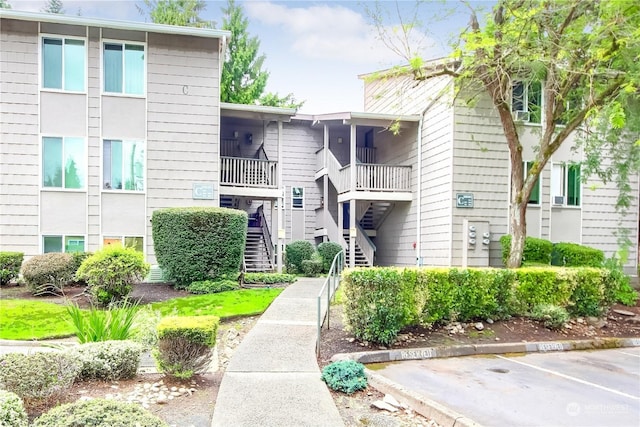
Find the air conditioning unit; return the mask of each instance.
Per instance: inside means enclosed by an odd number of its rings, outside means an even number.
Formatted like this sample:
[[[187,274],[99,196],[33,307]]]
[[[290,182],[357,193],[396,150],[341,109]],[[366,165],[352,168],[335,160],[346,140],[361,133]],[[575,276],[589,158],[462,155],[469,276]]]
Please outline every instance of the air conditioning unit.
[[[519,110],[513,112],[513,116],[515,121],[524,122],[529,122],[530,118],[530,113],[527,111],[519,111]]]
[[[554,196],[553,199],[553,205],[564,205],[564,196]]]

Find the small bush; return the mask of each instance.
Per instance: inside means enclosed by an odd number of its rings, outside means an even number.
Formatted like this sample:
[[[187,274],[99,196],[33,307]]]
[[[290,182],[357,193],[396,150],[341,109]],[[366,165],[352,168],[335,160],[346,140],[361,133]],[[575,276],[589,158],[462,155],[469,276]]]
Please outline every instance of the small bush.
[[[292,283],[296,281],[296,276],[291,274],[267,273],[245,273],[243,279],[243,283],[248,284],[263,284],[267,285],[271,284]]]
[[[131,248],[122,247],[117,245],[110,245],[97,252],[85,260],[77,271],[76,276],[79,280],[85,280],[88,284],[94,302],[100,305],[106,305],[114,301],[120,301],[124,299],[130,294],[133,284],[139,282],[148,274],[150,266],[145,262],[143,253]]]
[[[158,340],[157,327],[161,319],[161,313],[155,310],[149,305],[145,305],[136,312],[130,332],[129,339],[142,345],[146,350],[156,346]]]
[[[604,255],[603,251],[593,248],[573,243],[556,243],[553,247],[551,262],[552,265],[572,267],[592,267],[597,268],[601,267],[604,261]]]
[[[215,316],[186,316],[182,317],[164,317],[158,325],[158,348],[153,354],[160,371],[168,375],[180,378],[189,378],[196,374],[205,373],[211,361],[212,355],[211,349],[215,344],[217,330],[219,322],[219,318]]]
[[[133,324],[138,308],[138,303],[130,304],[125,300],[107,310],[102,310],[92,307],[88,312],[80,309],[76,304],[68,304],[66,308],[75,329],[75,333],[80,343],[94,342],[114,340],[124,340],[128,339],[132,332]]]
[[[305,260],[310,260],[314,253],[314,247],[310,242],[303,240],[298,240],[286,245],[286,257],[285,264],[288,273],[292,273],[294,274],[303,272],[302,263]]]
[[[561,328],[569,319],[569,315],[566,309],[555,305],[547,304],[540,304],[535,306],[530,315],[532,319],[542,322],[545,327],[556,330]]]
[[[18,277],[23,260],[24,254],[20,252],[0,252],[0,287],[8,284],[14,279]]]
[[[241,287],[237,281],[225,279],[226,280],[211,280],[199,281],[191,283],[186,289],[189,292],[195,294],[210,294],[222,292],[239,289]]]
[[[0,426],[5,427],[28,427],[28,418],[21,398],[14,393],[0,389]]]
[[[34,427],[113,427],[120,426],[167,427],[166,423],[136,404],[104,399],[94,399],[86,401],[79,401],[55,407],[35,420]]]
[[[62,292],[64,286],[73,280],[75,271],[74,268],[73,255],[66,253],[48,253],[35,256],[25,262],[22,268],[22,275],[27,285],[33,294],[37,296],[47,294],[58,294]]]
[[[194,208],[174,208],[155,210],[152,217],[152,230],[155,253],[159,264],[168,280],[175,280],[178,285],[187,286],[193,282],[212,279],[216,280],[225,275],[237,274],[242,264],[247,228],[247,212],[223,208],[193,207]]]
[[[345,360],[331,363],[323,368],[321,379],[333,390],[351,394],[357,391],[367,388],[367,379],[364,370],[364,365],[352,360]]]
[[[80,362],[69,354],[62,352],[36,352],[31,354],[13,353],[0,355],[0,388],[14,393],[23,399],[27,406],[42,401],[62,395],[71,387],[80,370]]]
[[[625,274],[622,262],[616,257],[606,259],[603,263],[603,268],[609,272],[606,288],[608,302],[613,303],[617,302],[629,306],[634,306],[638,299],[638,292],[631,286],[629,276]]]
[[[525,239],[522,261],[528,263],[537,263],[549,265],[551,261],[551,255],[553,248],[553,244],[547,240],[527,236]],[[510,254],[511,244],[511,235],[505,235],[500,238],[500,242],[502,250],[502,261],[505,266]]]
[[[80,280],[75,277],[76,273],[86,258],[87,259],[94,254],[91,252],[73,252],[71,254],[73,258],[74,277],[74,281],[78,284],[84,285],[88,284],[84,280]]]
[[[310,277],[315,277],[322,273],[323,267],[322,260],[314,259],[307,260],[302,260],[302,271],[305,276]]]
[[[322,259],[323,267],[323,272],[328,273],[334,258],[342,249],[341,245],[337,243],[333,242],[323,242],[318,245],[317,251],[320,255]]]
[[[68,351],[71,356],[77,358],[81,364],[81,368],[79,373],[77,379],[82,380],[87,380],[96,379],[109,381],[133,378],[136,375],[140,360],[142,349],[141,345],[132,341],[105,341],[92,343],[83,344]]]

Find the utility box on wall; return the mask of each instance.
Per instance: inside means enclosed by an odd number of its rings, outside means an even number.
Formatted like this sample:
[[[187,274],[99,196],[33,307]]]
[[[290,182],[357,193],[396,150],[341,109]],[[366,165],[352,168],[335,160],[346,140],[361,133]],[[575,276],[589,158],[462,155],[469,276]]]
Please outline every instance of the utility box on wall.
[[[488,221],[479,221],[463,219],[463,242],[462,267],[489,267],[489,249],[491,237],[490,230],[490,225]]]

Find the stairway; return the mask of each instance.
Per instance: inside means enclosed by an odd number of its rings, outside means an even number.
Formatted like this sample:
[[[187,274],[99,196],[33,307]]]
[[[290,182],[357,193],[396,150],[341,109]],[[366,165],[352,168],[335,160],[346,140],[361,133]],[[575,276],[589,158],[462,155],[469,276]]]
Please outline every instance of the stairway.
[[[244,254],[245,270],[247,272],[268,272],[273,271],[274,267],[267,248],[262,229],[259,227],[249,227],[247,231],[247,236]]]
[[[219,199],[220,207],[237,209],[239,205],[239,199],[233,196],[227,195],[220,195],[220,201]]]
[[[392,202],[375,201],[370,203],[363,215],[359,219],[360,224],[364,230],[377,230],[384,221],[394,207],[394,203]]]
[[[368,261],[361,248],[356,241],[355,244],[355,267],[371,267],[372,265]],[[347,265],[349,265],[350,255],[350,239],[348,231],[344,233],[344,238],[347,244],[345,252],[345,261]]]

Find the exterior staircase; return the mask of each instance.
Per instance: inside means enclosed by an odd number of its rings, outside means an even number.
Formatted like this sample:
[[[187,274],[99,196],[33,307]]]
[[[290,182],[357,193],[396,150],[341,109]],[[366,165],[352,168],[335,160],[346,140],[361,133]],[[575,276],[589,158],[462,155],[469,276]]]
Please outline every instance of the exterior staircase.
[[[249,227],[247,231],[247,236],[244,254],[245,272],[267,272],[275,270],[264,236],[263,229],[260,227]]]
[[[366,209],[358,218],[359,222],[363,229],[368,230],[377,230],[384,221],[394,207],[394,203],[391,202],[375,201],[365,205]],[[361,211],[359,207],[357,211]]]
[[[368,261],[366,256],[363,250],[356,239],[355,246],[355,267],[371,267],[373,264]],[[346,242],[345,257],[345,261],[348,265],[350,258],[350,238],[347,230],[343,235]]]

